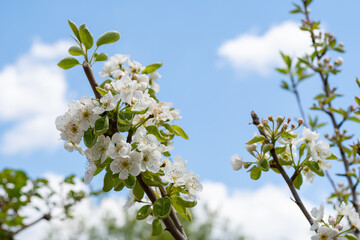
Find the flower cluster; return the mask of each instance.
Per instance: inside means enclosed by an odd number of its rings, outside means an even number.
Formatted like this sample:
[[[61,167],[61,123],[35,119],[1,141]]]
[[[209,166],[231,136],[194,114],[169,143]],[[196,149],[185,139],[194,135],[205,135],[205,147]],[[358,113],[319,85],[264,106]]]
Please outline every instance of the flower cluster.
[[[324,221],[324,206],[325,205],[321,204],[320,208],[313,208],[311,212],[313,219],[313,223],[310,230],[316,232],[314,236],[312,236],[311,240],[332,239],[330,240],[343,239],[357,239],[351,234],[346,234],[354,229],[360,229],[360,221],[359,214],[355,210],[352,204],[343,202],[340,205],[336,204],[335,208],[337,212],[337,216],[335,217],[329,216],[328,221]],[[344,225],[342,222],[343,219],[348,219],[351,225],[351,226],[344,230]]]
[[[186,162],[180,157],[175,157],[173,162],[162,157],[169,157],[174,144],[172,140],[175,135],[188,139],[187,135],[181,127],[169,123],[182,117],[179,116],[180,111],[172,108],[172,103],[161,102],[155,97],[160,88],[156,81],[161,76],[155,71],[162,65],[158,63],[144,67],[138,62],[130,60],[128,56],[119,54],[112,57],[105,63],[100,76],[108,79],[103,82],[96,90],[103,96],[99,99],[88,99],[84,97],[77,101],[73,101],[67,112],[56,119],[56,127],[61,133],[61,139],[65,141],[65,148],[69,151],[77,150],[86,156],[89,163],[85,176],[85,182],[89,183],[96,174],[105,169],[110,177],[105,176],[105,182],[108,177],[111,187],[120,189],[119,184],[133,188],[132,179],[142,172],[149,177],[148,182],[150,186],[164,186],[168,184],[172,187],[177,187],[188,200],[196,200],[198,191],[202,190],[199,177],[186,170]],[[87,148],[85,152],[80,145],[82,138]],[[152,183],[155,179],[160,179],[157,185]]]
[[[240,156],[236,155],[232,155],[231,163],[234,170],[238,170],[243,167],[248,168],[253,165],[250,171],[252,179],[258,179],[263,171],[268,171],[271,167],[276,173],[276,164],[270,152],[274,148],[278,163],[288,168],[294,168],[296,172],[301,173],[306,177],[307,181],[312,182],[316,174],[322,176],[324,175],[324,171],[331,168],[331,163],[326,159],[333,159],[336,157],[331,153],[329,143],[319,139],[319,134],[304,127],[301,136],[295,131],[303,124],[303,120],[299,119],[297,125],[290,123],[292,119],[288,118],[286,123],[284,117],[279,117],[275,119],[270,115],[268,118],[263,120],[258,126],[261,135],[255,134],[253,138],[247,144],[246,149],[256,160],[256,162],[244,162]],[[297,174],[300,179],[297,183],[302,183],[302,179],[301,174]]]

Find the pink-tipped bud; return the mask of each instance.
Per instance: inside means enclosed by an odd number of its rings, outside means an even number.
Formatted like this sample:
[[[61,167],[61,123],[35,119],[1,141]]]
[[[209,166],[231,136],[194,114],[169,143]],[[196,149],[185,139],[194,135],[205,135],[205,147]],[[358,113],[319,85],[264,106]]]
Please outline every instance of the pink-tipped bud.
[[[331,69],[333,69],[334,65],[330,63],[329,65],[328,63],[328,68]]]
[[[343,228],[343,226],[341,224],[337,224],[335,228],[339,230],[340,232]]]
[[[318,66],[322,66],[322,63],[319,59],[317,63],[318,63]]]
[[[271,115],[268,116],[269,121],[273,121],[273,116]]]
[[[295,124],[291,124],[291,128],[294,129],[296,127]]]
[[[338,185],[341,189],[344,185],[342,182],[339,182]]]
[[[329,63],[331,59],[328,57],[326,58],[324,58],[324,62],[327,63]]]
[[[357,108],[353,105],[351,105],[350,108],[351,111],[355,111],[356,109]]]
[[[287,123],[284,123],[283,126],[283,128],[287,129],[289,126]]]
[[[328,218],[330,219],[328,220],[329,224],[334,226],[336,223],[336,219],[334,217],[330,217],[332,218]]]
[[[262,122],[264,125],[268,124],[268,119],[263,119]]]
[[[291,122],[291,118],[289,117],[288,116],[287,122],[290,123]]]
[[[305,121],[301,118],[297,120],[299,121],[298,122],[299,126],[303,124],[304,122]]]
[[[107,92],[108,91],[111,89],[111,85],[108,83],[107,82],[104,86],[104,88]]]

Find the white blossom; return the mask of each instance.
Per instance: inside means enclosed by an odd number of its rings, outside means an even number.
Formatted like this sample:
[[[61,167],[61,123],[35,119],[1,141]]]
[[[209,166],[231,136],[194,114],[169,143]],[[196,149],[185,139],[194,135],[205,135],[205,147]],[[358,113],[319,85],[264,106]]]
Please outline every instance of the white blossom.
[[[108,146],[111,140],[110,141],[110,137],[102,135],[100,135],[97,142],[93,147],[89,148],[85,151],[85,154],[87,158],[90,162],[93,162],[99,160],[100,158],[102,163],[103,162],[106,160],[107,156],[107,152]]]
[[[107,94],[102,97],[101,97],[100,101],[101,105],[94,108],[93,111],[93,112],[97,114],[101,114],[106,111],[110,111],[114,109],[115,109],[116,105],[119,101],[120,100],[120,96],[118,95],[113,96],[110,90]]]
[[[189,192],[189,199],[192,200],[196,200],[200,197],[198,197],[198,192],[202,191],[203,187],[200,183],[200,177],[199,175],[195,176],[194,175],[193,171],[190,171],[187,177],[186,184],[185,182],[185,187]]]
[[[231,159],[231,164],[233,169],[237,171],[238,170],[242,168],[243,164],[243,158],[236,154],[232,156]]]
[[[132,151],[129,155],[125,156],[120,156],[116,158],[111,162],[110,167],[111,171],[114,173],[119,173],[119,178],[122,179],[127,179],[129,175],[130,174],[134,176],[135,176],[139,175],[141,171],[140,167],[140,163],[142,159],[142,153],[139,153],[135,151]]]
[[[126,137],[117,132],[113,135],[108,147],[108,154],[111,158],[115,159],[116,157],[121,156],[127,155],[130,151],[131,147],[129,143],[126,142]]]
[[[165,164],[164,171],[164,176],[162,176],[162,179],[167,182],[172,183],[176,186],[180,186],[185,184],[186,182],[187,173],[186,166],[186,162],[180,156],[176,156],[174,159],[174,163],[167,159]]]

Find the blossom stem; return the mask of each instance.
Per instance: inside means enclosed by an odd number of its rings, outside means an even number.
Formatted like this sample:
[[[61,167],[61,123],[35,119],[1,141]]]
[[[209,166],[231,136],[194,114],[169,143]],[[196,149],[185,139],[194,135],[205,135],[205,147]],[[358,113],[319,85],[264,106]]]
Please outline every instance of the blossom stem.
[[[188,240],[188,239],[180,223],[181,222],[176,222],[176,224],[180,224],[181,228],[177,228],[172,220],[168,217],[162,220],[166,226],[166,230],[169,231],[172,236],[177,240]],[[86,62],[83,63],[83,68],[90,84],[95,95],[98,100],[102,97],[100,93],[95,88],[99,86],[94,75],[93,72],[92,68],[90,64]],[[142,174],[140,173],[137,177],[136,175],[137,180],[144,191],[151,201],[153,204],[157,199],[155,192],[144,182],[142,178]],[[126,142],[131,143],[133,131],[130,131],[127,137],[127,138]],[[173,212],[173,207],[172,210]]]
[[[293,184],[293,182],[287,174],[283,167],[280,165],[279,160],[274,147],[270,150],[270,154],[275,162],[276,169],[277,168],[287,184],[295,200],[295,202],[303,213],[311,226],[313,222],[313,221],[311,216],[304,205],[295,188]],[[254,111],[251,111],[251,116],[253,120],[253,124],[257,126],[261,123],[257,115]],[[260,134],[264,136],[266,138],[265,142],[269,142],[266,135],[263,131],[259,129]]]

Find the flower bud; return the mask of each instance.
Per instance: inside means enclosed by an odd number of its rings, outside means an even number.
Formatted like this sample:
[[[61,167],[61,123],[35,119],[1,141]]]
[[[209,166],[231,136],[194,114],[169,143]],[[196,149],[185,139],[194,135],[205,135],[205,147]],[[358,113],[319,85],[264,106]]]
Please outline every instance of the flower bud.
[[[257,144],[253,143],[255,144],[246,145],[246,150],[251,153],[256,150],[257,146]]]
[[[232,156],[231,159],[231,164],[234,170],[236,170],[236,171],[242,168],[243,164],[242,159],[243,161],[243,158],[236,154]]]
[[[338,185],[341,189],[344,185],[342,182],[339,182]]]
[[[335,228],[339,230],[340,232],[343,228],[343,226],[341,224],[337,224]]]
[[[287,123],[290,123],[291,122],[291,118],[289,117],[288,116]]]
[[[329,224],[334,226],[336,223],[336,219],[334,217],[330,217],[332,218],[328,218],[330,219],[328,220]]]
[[[351,111],[355,111],[356,109],[357,108],[353,105],[351,105],[350,108]]]
[[[276,121],[278,125],[281,125],[283,123],[284,119],[284,118],[279,116],[279,117],[276,118]]]
[[[263,119],[262,122],[265,126],[266,125],[268,124],[268,119]]]
[[[104,86],[104,88],[107,92],[108,91],[111,89],[111,85],[108,83],[107,82]]]
[[[329,65],[328,63],[328,68],[331,69],[333,69],[334,65],[330,63]]]
[[[289,125],[286,123],[284,123],[283,126],[284,129],[287,129]]]
[[[340,57],[339,57],[335,60],[334,64],[335,62],[335,65],[339,66],[343,64],[343,59]]]
[[[324,58],[324,62],[327,63],[329,63],[331,59],[328,57],[326,58]]]
[[[269,115],[268,117],[269,121],[273,122],[273,120],[274,120],[272,115]]]
[[[295,124],[292,123],[291,125],[291,129],[294,129],[296,127]]]
[[[304,122],[305,121],[301,118],[297,120],[299,121],[298,122],[299,126],[303,124]]]
[[[322,66],[322,64],[321,60],[318,60],[317,64],[318,62],[318,66]]]

